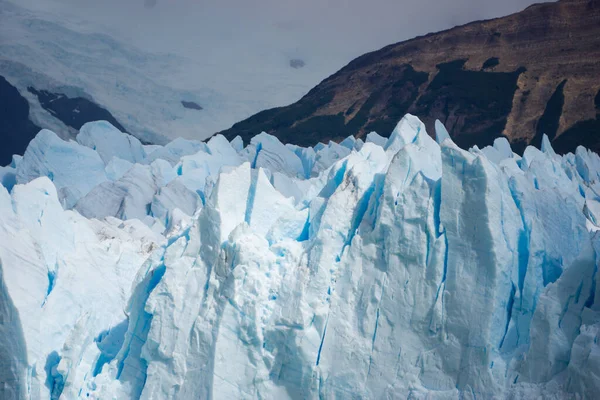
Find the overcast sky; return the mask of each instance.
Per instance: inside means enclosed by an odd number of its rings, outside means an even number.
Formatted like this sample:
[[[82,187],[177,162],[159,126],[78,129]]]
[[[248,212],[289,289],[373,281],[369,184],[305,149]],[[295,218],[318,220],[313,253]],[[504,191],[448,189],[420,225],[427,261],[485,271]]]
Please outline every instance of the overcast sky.
[[[205,108],[201,125],[208,132],[213,133],[266,108],[289,104],[297,100],[314,86],[358,56],[386,45],[473,21],[501,16],[520,11],[534,2],[530,0],[212,0],[7,0],[36,11],[45,19],[53,19],[70,28],[85,33],[105,33],[148,52],[175,54],[169,59],[176,60],[169,68],[151,68],[143,73],[151,79],[173,88],[193,92]],[[290,61],[300,59],[305,65],[301,68],[291,68]]]
[[[96,29],[100,26],[147,49],[176,52],[193,50],[210,51],[210,47],[229,44],[236,48],[240,44],[256,43],[265,46],[287,47],[290,53],[311,55],[315,49],[318,55],[325,49],[337,48],[335,52],[350,58],[385,45],[423,34],[448,28],[475,20],[506,15],[520,10],[535,2],[530,0],[320,0],[12,0],[36,8],[50,9],[70,20],[85,19]]]

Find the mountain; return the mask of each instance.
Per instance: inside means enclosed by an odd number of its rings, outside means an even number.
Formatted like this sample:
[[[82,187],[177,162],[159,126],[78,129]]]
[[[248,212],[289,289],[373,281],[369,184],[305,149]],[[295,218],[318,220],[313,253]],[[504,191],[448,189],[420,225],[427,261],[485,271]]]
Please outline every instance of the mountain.
[[[29,117],[24,123],[5,128],[0,125],[0,165],[8,165],[12,154],[22,155],[34,134],[29,127],[48,128],[64,139],[73,139],[84,122],[107,120],[144,142],[164,145],[177,137],[202,140],[261,110],[294,102],[319,82],[360,54],[401,38],[407,38],[426,31],[429,25],[445,27],[492,15],[504,15],[535,0],[478,0],[478,6],[464,13],[453,7],[436,8],[427,14],[417,11],[428,8],[427,2],[436,4],[436,0],[413,1],[413,18],[405,18],[399,25],[397,13],[406,9],[405,5],[387,0],[374,0],[368,3],[357,2],[350,8],[341,0],[294,3],[269,0],[225,5],[219,1],[158,1],[0,0],[0,76],[16,89],[20,96],[0,97],[0,109],[25,99],[29,106]],[[381,23],[368,29],[355,29],[369,16]]]
[[[0,137],[2,138],[3,144],[0,150],[0,165],[6,165],[11,162],[13,154],[23,153],[21,149],[25,149],[30,141],[39,132],[40,128],[33,123],[29,117],[29,103],[24,97],[20,95],[19,91],[0,75]]]
[[[434,141],[419,118],[407,114],[386,139],[372,133],[365,142],[349,137],[341,142],[307,148],[284,144],[266,132],[253,138],[245,148],[239,138],[229,142],[219,134],[205,143],[178,139],[164,146],[146,146],[104,121],[84,124],[76,141],[64,141],[50,130],[42,130],[10,167],[0,168],[0,398],[5,399],[169,399],[512,398],[594,398],[600,389],[600,275],[600,156],[582,147],[564,156],[556,155],[547,136],[542,136],[541,149],[527,147],[522,157],[513,152],[506,138],[495,139],[493,146],[463,150],[455,144],[442,124],[437,122]]]
[[[473,23],[388,46],[358,58],[314,88],[300,100],[292,105],[263,111],[222,132],[228,139],[239,135],[245,140],[262,131],[275,135],[283,141],[306,146],[330,140],[338,141],[349,134],[362,138],[371,131],[391,132],[396,121],[408,112],[421,117],[430,131],[437,118],[446,125],[453,140],[462,147],[490,145],[498,135],[506,137],[518,152],[522,152],[527,144],[540,145],[543,133],[547,134],[556,150],[561,153],[573,151],[580,143],[595,151],[600,151],[600,0],[562,0],[557,2],[533,5],[523,11],[506,17]]]
[[[41,128],[50,129],[65,139],[74,139],[82,125],[89,121],[105,120],[138,138],[145,143],[166,144],[177,137],[204,139],[216,132],[262,109],[289,102],[305,93],[313,85],[338,67],[314,62],[302,68],[292,68],[283,53],[281,59],[263,59],[261,73],[257,79],[257,68],[240,71],[240,64],[231,60],[208,59],[195,48],[193,54],[177,54],[144,50],[137,47],[126,37],[116,35],[93,21],[93,14],[84,19],[65,17],[65,13],[43,9],[63,2],[37,2],[38,10],[27,9],[16,2],[0,0],[0,141],[0,165],[10,164],[12,154],[23,154],[29,142]],[[18,103],[20,113],[9,115]],[[251,58],[257,64],[260,55]],[[213,42],[214,48],[219,49],[219,43]],[[258,42],[255,47],[264,47]]]

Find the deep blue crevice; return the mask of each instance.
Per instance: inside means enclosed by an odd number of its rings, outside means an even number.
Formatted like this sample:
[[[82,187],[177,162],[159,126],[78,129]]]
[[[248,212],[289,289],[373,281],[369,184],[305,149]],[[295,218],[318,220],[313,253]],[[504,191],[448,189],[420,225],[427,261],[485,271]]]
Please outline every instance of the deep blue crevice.
[[[583,287],[583,280],[579,285],[576,292],[575,297],[575,303],[578,304],[580,300],[581,294]]]
[[[256,168],[256,165],[259,154],[261,152],[262,148],[262,142],[259,142],[256,147],[256,152],[251,164],[252,169],[253,168]]]
[[[572,300],[574,299],[575,295],[569,295],[566,301],[559,317],[558,326],[560,328],[562,328],[562,322],[564,318],[567,313]]]
[[[125,360],[129,357],[131,348],[131,343],[128,343],[130,344],[126,347],[122,357],[119,361],[117,365],[117,372],[116,379],[119,380],[123,371],[125,363]]]
[[[328,314],[325,324],[319,347],[318,352],[316,363],[317,367],[319,365],[320,361],[321,354],[325,338],[328,324],[329,316]]]
[[[369,215],[371,223],[371,229],[374,230],[377,222],[377,217],[378,211],[380,207],[383,196],[385,184],[385,174],[381,173],[376,173],[373,180],[373,184],[374,190],[372,196],[373,199],[372,206],[369,207]]]
[[[439,298],[442,296],[442,308],[442,314],[444,309],[443,306],[443,300],[444,300],[442,287],[443,289],[446,279],[447,275],[448,257],[449,253],[448,244],[448,240],[446,235],[444,231],[444,239],[445,247],[444,262],[442,278],[437,288],[436,294],[434,302],[434,305],[437,304]],[[433,315],[432,318],[433,321]],[[442,316],[443,319],[443,314]]]
[[[433,216],[435,229],[435,233],[438,238],[442,233],[440,228],[441,222],[440,218],[441,202],[441,179],[435,183],[432,193],[433,196],[434,214]]]
[[[355,211],[350,230],[347,236],[347,239],[344,245],[340,254],[343,254],[344,249],[349,245],[350,245],[353,239],[356,234],[361,223],[368,209],[369,204],[370,200],[375,188],[373,183],[366,191],[358,202]]]
[[[377,190],[377,194],[374,198],[374,194],[378,188],[380,182],[375,178],[369,187],[357,203],[354,213],[350,229],[347,235],[347,238],[343,246],[341,251],[337,257],[336,262],[339,262],[345,250],[351,243],[357,233],[362,222],[363,221],[371,203],[371,199],[374,199],[375,204],[373,208],[377,211],[383,190]],[[381,182],[381,189],[383,189],[383,182]],[[381,179],[383,179],[382,175]]]
[[[382,289],[381,296],[378,303],[376,311],[376,319],[372,338],[372,342],[371,351],[369,357],[369,364],[368,369],[367,376],[370,376],[370,373],[372,364],[373,354],[375,346],[376,337],[377,337],[379,317],[380,317],[381,302],[385,296],[385,292],[387,281],[385,278],[388,275],[384,275],[384,281],[382,285]]]
[[[42,209],[39,216],[38,217],[38,224],[42,225],[42,221],[44,214],[44,209]]]
[[[430,195],[433,199],[433,203],[434,211],[433,215],[436,239],[443,235],[444,235],[444,243],[445,247],[443,265],[442,278],[437,288],[434,302],[434,306],[442,294],[442,313],[443,311],[443,298],[442,291],[447,277],[448,257],[449,256],[448,241],[445,231],[441,231],[442,229],[440,217],[441,203],[441,178],[431,186],[432,188]],[[429,233],[426,232],[427,243],[426,244],[426,265],[429,265],[430,253],[430,243],[431,239]],[[433,313],[430,322],[430,327],[433,320]]]
[[[588,206],[584,206],[584,214],[594,225],[598,225],[598,222],[594,215],[587,207]]]
[[[48,271],[48,285],[46,297],[50,295],[50,294],[54,288],[55,284],[56,272],[54,271]]]
[[[128,321],[124,320],[123,322],[102,332],[95,340],[97,346],[101,352],[100,356],[98,358],[94,367],[93,374],[94,377],[101,373],[102,368],[105,364],[109,363],[116,357],[124,342],[128,326]]]
[[[370,376],[370,373],[372,364],[374,347],[377,334],[378,324],[380,314],[380,310],[379,305],[376,312],[376,318],[373,336],[372,337],[372,343],[371,352],[369,358],[369,364],[367,374],[367,376]]]
[[[440,286],[440,288],[443,283],[445,283],[447,276],[448,263],[449,251],[448,239],[445,230],[444,232],[445,252],[444,256],[444,260],[443,273],[442,280]]]
[[[509,182],[509,189],[514,202],[520,214],[523,228],[519,233],[518,244],[518,286],[520,294],[521,300],[523,297],[524,284],[529,262],[529,247],[530,235],[529,228],[526,221],[521,196],[516,189],[516,182],[513,177]]]
[[[113,358],[109,357],[103,353],[101,353],[96,361],[96,362],[92,373],[94,378],[95,377],[101,373],[104,365],[110,363],[114,357]]]
[[[593,276],[590,291],[590,293],[584,305],[585,307],[590,308],[594,305],[595,300],[596,286],[596,276],[598,269],[597,265],[595,265],[594,268]]]
[[[521,296],[522,297],[524,286],[525,278],[527,271],[529,259],[529,235],[526,229],[524,229],[519,232],[518,243],[518,285]]]
[[[407,181],[411,172],[412,164],[412,159],[410,158],[408,158],[408,170],[403,181],[402,185],[402,189],[403,191],[406,187]]]
[[[117,374],[116,379],[120,379],[124,369],[126,360],[131,356],[139,360],[143,367],[141,372],[145,378],[147,365],[141,357],[141,349],[147,338],[153,316],[145,311],[144,307],[150,295],[162,279],[166,271],[165,265],[161,265],[151,272],[134,292],[134,296],[139,296],[141,297],[137,305],[141,308],[137,318],[133,323],[131,331],[131,336],[124,345],[123,353],[117,365]],[[137,339],[143,343],[139,346],[135,346],[135,352],[132,354],[132,340]]]
[[[426,240],[425,251],[426,251],[425,258],[425,266],[428,266],[429,264],[431,248],[431,241],[429,229],[425,231]]]
[[[300,235],[296,238],[296,241],[300,242],[309,240],[310,224],[310,212],[309,212],[302,231]]]
[[[180,235],[177,235],[169,238],[167,242],[167,247],[171,246],[174,243],[181,238],[184,237],[188,243],[190,240],[190,226],[182,231]]]
[[[55,351],[54,351],[48,355],[44,369],[46,373],[46,377],[45,386],[49,389],[50,393],[50,397],[52,400],[59,399],[61,395],[64,388],[64,380],[63,376],[56,371],[56,369],[61,359],[60,355]]]
[[[544,258],[542,265],[543,271],[542,270],[543,280],[543,286],[545,287],[550,284],[556,282],[562,274],[563,270],[562,260],[558,259],[548,259],[545,253]]]
[[[312,169],[314,164],[314,159],[307,156],[305,149],[299,147],[294,149],[294,152],[298,157],[300,159],[303,166],[304,178],[308,180],[311,176]]]
[[[256,192],[256,188],[258,179],[258,171],[251,171],[251,183],[249,188],[246,203],[245,223],[250,224],[252,216]]]
[[[376,311],[376,318],[373,336],[372,337],[372,347],[371,352],[372,354],[375,344],[375,342],[377,334],[378,326],[378,322],[380,315],[380,308],[378,307]]]
[[[49,296],[53,290],[55,286],[56,278],[56,271],[54,271],[48,270],[47,277],[48,275],[48,282],[47,291],[46,295],[42,304],[42,308],[45,304]]]
[[[342,183],[347,169],[347,159],[346,159],[335,173],[334,177],[328,181],[324,188],[323,188],[319,194],[319,197],[329,198]]]
[[[203,207],[206,206],[206,197],[203,191],[199,190],[196,190],[197,195],[199,196],[202,202]]]
[[[506,312],[507,316],[503,335],[498,348],[502,348],[503,345],[507,335],[510,322],[512,318],[512,314],[516,289],[514,283],[511,283],[511,290],[509,298],[506,307]]]

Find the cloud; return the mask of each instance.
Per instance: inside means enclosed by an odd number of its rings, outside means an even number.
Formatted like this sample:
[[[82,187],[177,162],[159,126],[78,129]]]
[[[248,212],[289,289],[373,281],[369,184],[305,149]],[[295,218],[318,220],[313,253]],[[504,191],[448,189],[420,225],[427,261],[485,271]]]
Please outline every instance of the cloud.
[[[144,7],[148,8],[152,8],[156,6],[157,2],[157,0],[144,0]]]

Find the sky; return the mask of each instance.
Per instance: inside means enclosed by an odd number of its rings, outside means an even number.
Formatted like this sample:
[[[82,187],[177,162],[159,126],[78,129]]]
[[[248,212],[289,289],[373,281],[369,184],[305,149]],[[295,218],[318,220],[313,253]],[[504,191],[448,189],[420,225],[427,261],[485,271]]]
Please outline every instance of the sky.
[[[222,53],[235,52],[238,57],[269,53],[269,48],[280,50],[284,58],[305,58],[306,64],[319,63],[318,57],[331,58],[330,68],[339,68],[354,58],[368,51],[375,50],[389,44],[475,20],[496,17],[516,12],[535,2],[529,0],[276,0],[15,0],[18,4],[37,9],[51,10],[63,20],[78,22],[83,29],[105,30],[146,50],[186,54],[192,58],[223,57]]]
[[[82,33],[104,33],[148,53],[174,56],[177,62],[172,68],[143,71],[147,77],[173,88],[194,92],[202,99],[215,98],[214,104],[206,103],[204,120],[199,120],[204,136],[229,127],[234,123],[264,109],[293,103],[321,81],[360,55],[403,40],[477,20],[501,16],[522,10],[535,2],[530,0],[234,0],[8,0]],[[291,68],[292,60],[302,60],[302,68]]]

